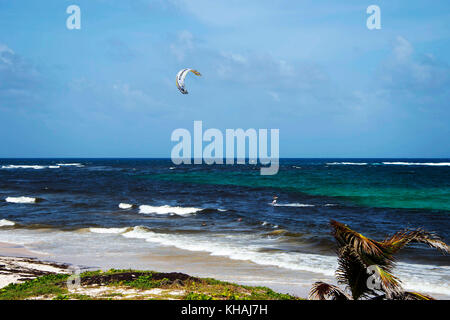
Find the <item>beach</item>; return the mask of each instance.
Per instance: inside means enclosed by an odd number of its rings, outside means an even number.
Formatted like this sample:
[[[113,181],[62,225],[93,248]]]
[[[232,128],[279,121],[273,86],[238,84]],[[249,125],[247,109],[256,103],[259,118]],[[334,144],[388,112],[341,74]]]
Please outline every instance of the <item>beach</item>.
[[[55,262],[44,261],[37,258],[36,254],[19,245],[4,243],[0,243],[0,289],[12,283],[20,283],[44,275],[56,273],[68,273],[68,265],[53,263]],[[39,258],[43,259],[43,255],[39,255]]]
[[[224,290],[228,292],[236,291],[235,298],[254,295],[254,299],[301,299],[292,295],[281,295],[267,288],[254,287],[243,287],[227,282],[221,282],[211,278],[204,279],[179,272],[166,272],[161,273],[149,270],[121,269],[110,269],[86,268],[80,269],[78,266],[48,261],[46,255],[34,253],[19,245],[8,243],[0,243],[0,288],[10,288],[9,284],[21,284],[34,279],[45,279],[51,276],[64,276],[59,280],[55,281],[57,290],[53,293],[48,287],[48,279],[25,288],[23,292],[15,293],[18,289],[9,289],[7,293],[1,292],[0,298],[9,297],[13,299],[53,300],[58,299],[124,299],[131,300],[153,299],[174,300],[190,298],[195,299],[197,295],[202,296],[206,294],[222,299],[228,298],[222,295]],[[70,285],[66,277],[76,277],[80,273],[82,277],[78,283],[74,280],[74,285]],[[142,276],[146,279],[150,276],[157,279],[146,283],[140,280]],[[59,291],[67,293],[62,296]],[[116,281],[124,284],[119,286]],[[132,282],[137,280],[136,285]]]
[[[161,272],[180,272],[199,277],[212,278],[244,285],[259,286],[266,286],[278,292],[290,294],[301,297],[307,297],[310,288],[310,284],[319,278],[310,273],[304,273],[292,272],[290,275],[280,268],[270,268],[258,266],[257,264],[231,260],[223,257],[208,257],[206,253],[177,252],[172,249],[160,249],[144,255],[129,255],[125,253],[120,256],[112,257],[111,253],[106,252],[102,255],[97,255],[93,257],[77,257],[72,259],[68,256],[62,257],[31,251],[18,244],[0,243],[0,259],[12,267],[16,264],[16,258],[25,260],[20,262],[27,268],[36,272],[40,270],[59,273],[72,272],[69,266],[79,268],[83,271],[94,270],[125,269],[153,270]],[[20,279],[24,279],[21,273],[16,274],[17,269],[8,274],[0,273],[0,282],[2,287],[10,283],[16,282]],[[28,272],[31,278],[34,272]],[[59,264],[60,268],[53,268]],[[328,280],[333,281],[332,276]],[[303,281],[300,277],[304,276]]]

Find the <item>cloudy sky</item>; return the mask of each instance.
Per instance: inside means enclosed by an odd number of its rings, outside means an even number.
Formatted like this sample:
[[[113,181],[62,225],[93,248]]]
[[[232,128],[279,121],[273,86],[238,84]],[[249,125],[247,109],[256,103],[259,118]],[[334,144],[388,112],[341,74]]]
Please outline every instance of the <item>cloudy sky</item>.
[[[174,143],[170,141],[171,132],[178,127],[192,130],[194,120],[202,120],[204,128],[280,128],[280,153],[282,157],[450,157],[450,5],[448,1],[345,0],[341,1],[197,0],[86,0],[68,1],[0,0],[0,157],[169,157]],[[188,96],[180,94],[175,85],[175,74],[184,66],[200,70],[204,77],[187,77]],[[76,3],[81,9],[81,30],[68,30],[66,7]],[[368,30],[366,8],[374,3],[381,8],[381,30]]]

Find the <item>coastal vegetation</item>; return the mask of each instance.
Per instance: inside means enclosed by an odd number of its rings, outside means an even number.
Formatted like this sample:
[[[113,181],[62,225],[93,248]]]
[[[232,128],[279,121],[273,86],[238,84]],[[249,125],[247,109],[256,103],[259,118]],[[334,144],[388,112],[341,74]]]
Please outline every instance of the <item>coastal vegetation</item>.
[[[80,286],[72,287],[67,285],[70,274],[49,274],[18,284],[10,284],[0,290],[0,300],[46,299],[61,300],[107,300],[130,299],[134,300],[161,299],[208,300],[299,300],[300,298],[285,294],[277,293],[268,288],[239,285],[210,278],[199,278],[180,273],[162,273],[151,271],[125,270],[117,270],[113,269],[108,271],[90,271],[80,274]]]

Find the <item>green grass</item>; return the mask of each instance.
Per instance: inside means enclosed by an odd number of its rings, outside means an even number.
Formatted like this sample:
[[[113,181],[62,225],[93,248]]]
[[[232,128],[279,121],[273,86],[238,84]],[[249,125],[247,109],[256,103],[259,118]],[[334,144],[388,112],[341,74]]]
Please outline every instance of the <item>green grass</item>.
[[[67,288],[66,282],[69,275],[57,274],[59,275],[47,275],[19,284],[11,284],[0,290],[0,300],[21,300],[34,297],[57,300],[67,300],[74,299],[79,300],[124,298],[123,294],[114,292],[115,289],[124,288],[132,288],[141,291],[156,288],[171,290],[180,290],[186,292],[181,296],[173,296],[163,293],[157,299],[175,298],[189,300],[296,300],[300,299],[290,295],[277,293],[270,289],[265,287],[259,287],[243,286],[210,278],[198,279],[190,279],[183,281],[172,281],[163,277],[163,275],[153,271],[121,270],[112,269],[108,271],[93,271],[85,272],[80,275],[84,288],[89,281],[94,282],[100,282],[112,290],[102,295],[94,297],[84,294],[70,293]],[[136,278],[128,277],[127,280],[116,281],[115,279],[123,279],[123,275],[130,274],[131,272]],[[154,296],[147,296],[143,295],[132,299],[154,299]]]
[[[154,288],[158,288],[166,286],[170,283],[168,279],[164,278],[160,280],[154,280],[152,279],[152,275],[150,274],[151,275],[141,276],[136,279],[132,281],[130,281],[112,282],[111,285],[116,286],[121,286],[130,287],[138,289],[145,290]]]
[[[69,275],[57,274],[53,274],[51,275],[47,275],[31,280],[25,282],[20,284],[10,284],[4,288],[0,289],[0,300],[20,300],[32,297],[38,296],[61,295],[67,293],[67,288],[61,285],[61,283],[65,283]]]

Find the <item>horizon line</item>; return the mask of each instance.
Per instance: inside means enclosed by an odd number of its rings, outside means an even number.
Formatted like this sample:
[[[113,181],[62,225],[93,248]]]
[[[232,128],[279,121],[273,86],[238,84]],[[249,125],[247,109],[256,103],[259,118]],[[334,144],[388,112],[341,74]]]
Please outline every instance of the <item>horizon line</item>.
[[[143,159],[166,160],[171,160],[171,157],[0,157],[0,160],[21,159],[43,160],[46,159]],[[286,159],[450,159],[450,157],[280,157],[279,160]],[[224,160],[233,158],[223,158]],[[249,160],[249,158],[245,158],[245,161]],[[192,157],[191,160],[197,159]],[[238,158],[234,158],[235,161]]]

